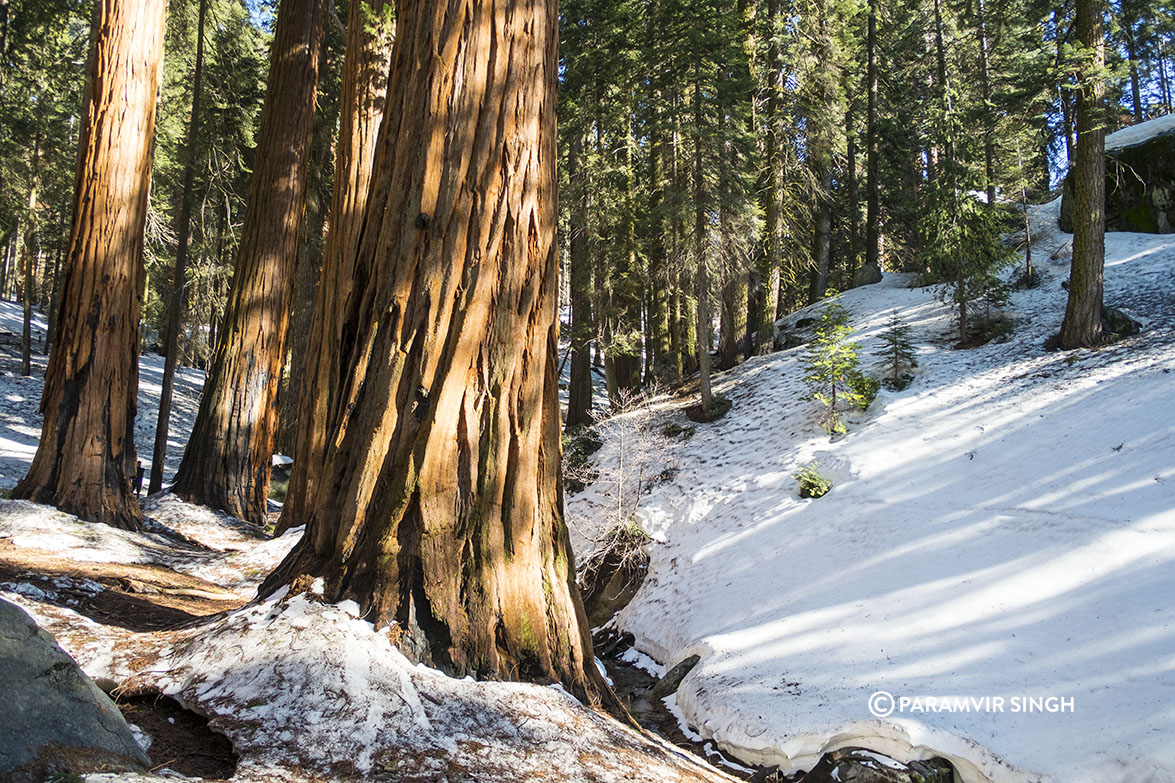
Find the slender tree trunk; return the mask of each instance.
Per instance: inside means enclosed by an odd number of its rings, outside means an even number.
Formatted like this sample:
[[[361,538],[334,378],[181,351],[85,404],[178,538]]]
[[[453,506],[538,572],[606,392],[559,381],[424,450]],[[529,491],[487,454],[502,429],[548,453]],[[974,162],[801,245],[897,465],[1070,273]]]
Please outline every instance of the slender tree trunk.
[[[849,232],[849,251],[850,257],[849,270],[855,270],[860,260],[861,244],[859,198],[859,188],[857,170],[858,151],[855,130],[856,102],[850,93],[846,113],[846,132],[847,138],[846,161],[846,186],[848,202]],[[928,164],[928,180],[930,177],[930,168]]]
[[[700,376],[699,380],[700,400],[703,418],[708,418],[711,410],[710,348],[712,329],[712,320],[709,308],[710,289],[708,263],[705,195],[704,190],[704,149],[701,129],[704,121],[700,67],[695,67],[696,75],[693,96],[693,108],[695,125],[693,187],[695,219],[694,232],[694,251],[696,262],[695,290],[697,319],[696,324],[697,357]]]
[[[335,170],[331,208],[331,223],[325,246],[303,369],[291,478],[278,529],[285,530],[295,521],[305,518],[323,470],[333,422],[340,416],[339,399],[349,368],[343,364],[343,353],[351,348],[354,338],[344,320],[349,300],[361,293],[363,280],[357,277],[357,255],[372,175],[373,160],[386,105],[391,50],[395,35],[394,4],[389,0],[373,0],[367,3],[352,2],[349,7]]]
[[[271,55],[271,63],[246,214],[226,311],[197,418],[172,489],[184,499],[223,510],[233,516],[261,525],[266,519],[269,480],[278,413],[276,397],[282,373],[307,184],[325,0],[281,0]]]
[[[880,224],[878,122],[878,103],[879,81],[877,58],[876,25],[878,0],[869,0],[868,8],[866,53],[867,58],[866,165],[866,237],[865,268],[870,269],[879,269],[880,259]]]
[[[40,155],[40,134],[34,138],[31,165],[31,181],[27,205],[26,231],[23,246],[24,261],[23,266],[23,317],[21,347],[21,375],[27,377],[31,375],[32,336],[31,336],[33,301],[35,293],[35,285],[33,244],[36,240],[37,216],[36,206],[39,181]]]
[[[555,240],[555,103],[557,20],[555,3],[512,0],[467,6],[457,0],[401,1],[384,126],[378,142],[356,266],[356,296],[347,308],[344,331],[355,338],[342,357],[349,372],[318,489],[304,519],[308,531],[261,590],[270,591],[305,574],[323,576],[330,600],[354,598],[377,627],[395,621],[402,632],[399,645],[415,658],[452,674],[562,682],[573,694],[597,704],[611,694],[594,665],[587,624],[574,582],[574,563],[562,515],[557,363],[558,261]]]
[[[204,49],[204,34],[208,0],[200,0],[196,32],[197,40],[193,77],[191,109],[184,150],[184,169],[177,223],[177,252],[169,290],[168,319],[164,341],[164,365],[153,448],[148,493],[153,494],[161,491],[166,460],[170,413],[173,396],[174,378],[179,357],[179,335],[185,314],[187,261],[190,236],[194,178],[197,155],[197,132],[201,108]]]
[[[48,311],[46,319],[47,325],[44,346],[44,353],[49,354],[54,338],[57,322],[61,291],[63,256],[63,247],[60,243],[56,245],[51,284],[51,291]],[[60,227],[60,218],[56,222]],[[66,230],[61,230],[60,234],[64,234]]]
[[[165,7],[163,0],[105,0],[96,11],[94,71],[89,87],[75,183],[74,206],[59,325],[48,365],[41,405],[44,421],[38,449],[28,473],[12,492],[14,497],[49,503],[82,518],[135,530],[143,519],[130,485],[135,467],[134,424],[138,375],[138,327],[144,278],[143,248],[157,89],[160,75]]]
[[[994,206],[996,197],[995,148],[995,138],[996,134],[994,119],[995,106],[992,100],[992,93],[989,54],[989,38],[985,0],[977,0],[980,53],[980,79],[981,93],[984,104],[983,113],[984,156],[987,203]]]
[[[1103,0],[1076,0],[1076,32],[1078,41],[1084,50],[1091,52],[1077,97],[1077,145],[1074,166],[1074,234],[1068,302],[1060,334],[1060,346],[1064,349],[1094,346],[1102,339],[1101,317],[1102,313],[1105,215],[1105,82],[1102,73],[1105,61],[1105,49],[1103,29]]]
[[[571,432],[589,424],[591,420],[592,390],[590,344],[595,328],[591,316],[591,263],[588,230],[588,185],[585,166],[581,164],[582,140],[577,137],[571,140],[568,161],[568,173],[572,203],[570,219],[570,284],[572,320],[571,329],[571,361],[569,394],[566,429]]]
[[[1145,118],[1145,114],[1141,96],[1140,81],[1138,66],[1137,48],[1134,30],[1131,23],[1127,22],[1124,25],[1124,35],[1129,62],[1129,70],[1133,111],[1135,122],[1142,122]]]

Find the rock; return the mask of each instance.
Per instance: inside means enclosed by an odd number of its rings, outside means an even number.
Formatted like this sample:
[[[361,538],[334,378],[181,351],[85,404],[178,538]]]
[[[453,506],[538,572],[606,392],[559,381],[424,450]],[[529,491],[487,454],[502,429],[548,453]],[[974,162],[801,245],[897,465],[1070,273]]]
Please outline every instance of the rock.
[[[1168,117],[1151,121],[1159,131],[1147,138],[1140,125],[1126,130],[1135,131],[1125,138],[1129,143],[1120,145],[1114,141],[1115,133],[1106,139],[1106,199],[1105,204],[1106,230],[1164,234],[1175,232],[1175,123],[1170,123]],[[1060,219],[1061,230],[1072,232],[1073,187],[1071,174],[1065,179]]]
[[[1122,309],[1111,307],[1104,307],[1102,314],[1102,321],[1103,331],[1111,334],[1125,336],[1138,334],[1144,326],[1141,322]]]
[[[861,748],[843,748],[823,755],[819,761],[807,774],[800,778],[797,783],[953,783],[953,768],[949,762],[941,758],[911,762],[904,764],[880,754]]]
[[[660,699],[677,691],[682,681],[700,660],[700,656],[695,654],[684,659],[675,665],[652,687],[651,692],[654,697]]]
[[[795,325],[795,329],[801,329],[809,327],[816,323],[816,319],[809,317],[798,319]]]
[[[883,276],[879,266],[875,265],[866,264],[856,271],[853,280],[853,288],[874,284],[881,282]]]
[[[116,706],[56,643],[52,636],[41,629],[21,608],[0,599],[0,693],[4,694],[5,706],[0,715],[0,780],[4,783],[38,783],[54,773],[74,774],[113,771],[142,771],[151,765]]]

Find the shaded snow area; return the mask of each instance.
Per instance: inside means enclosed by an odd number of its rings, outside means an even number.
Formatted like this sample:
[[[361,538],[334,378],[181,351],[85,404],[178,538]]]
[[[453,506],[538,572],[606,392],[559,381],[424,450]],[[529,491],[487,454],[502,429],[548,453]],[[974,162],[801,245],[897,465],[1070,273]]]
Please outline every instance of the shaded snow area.
[[[1170,114],[1133,125],[1108,135],[1105,140],[1105,150],[1110,151],[1137,145],[1155,137],[1169,133],[1175,133],[1175,114]]]
[[[694,653],[702,657],[675,696],[675,707],[695,731],[744,763],[780,764],[784,770],[809,769],[826,750],[859,745],[903,761],[941,755],[953,761],[961,781],[1088,783],[1175,781],[1175,343],[1172,271],[1175,267],[1175,235],[1108,234],[1104,300],[1146,320],[1146,330],[1100,349],[1050,353],[1042,346],[1059,328],[1066,303],[1070,237],[1054,227],[1060,201],[1034,209],[1034,261],[1046,280],[1039,288],[1013,293],[1009,309],[1016,326],[1008,342],[954,351],[953,319],[931,289],[913,288],[901,274],[840,296],[863,349],[865,370],[881,373],[871,355],[893,310],[912,327],[920,365],[913,384],[902,393],[883,390],[867,411],[847,417],[849,434],[832,442],[818,427],[819,405],[805,397],[802,347],[760,357],[716,378],[715,389],[734,402],[724,420],[697,426],[691,438],[665,436],[675,476],[653,486],[637,514],[653,539],[649,577],[614,624],[634,634],[637,648],[667,667]],[[579,548],[598,533],[616,506],[611,485],[599,481],[566,502]],[[835,486],[823,499],[800,500],[792,473],[815,460]],[[678,403],[663,402],[652,427],[690,426]],[[870,696],[879,690],[894,696],[898,708],[879,718],[870,711]],[[614,437],[592,459],[605,473],[619,461]],[[932,711],[925,697],[950,701],[951,711]],[[812,308],[784,319],[785,327],[819,311]],[[873,702],[881,714],[892,704],[882,695]]]
[[[25,475],[36,451],[42,424],[39,408],[47,359],[44,350],[46,324],[42,315],[35,312],[32,324],[32,377],[20,377],[20,337],[23,327],[23,308],[19,303],[0,300],[0,489],[10,489]],[[169,481],[178,467],[187,438],[195,419],[203,386],[204,372],[198,369],[179,367],[176,373],[169,431],[167,463],[165,481]],[[140,459],[149,474],[162,380],[164,357],[153,353],[144,353],[140,358],[138,405],[135,428],[136,448]]]
[[[55,557],[81,563],[105,563],[160,566],[204,580],[244,599],[252,598],[260,581],[277,566],[300,537],[303,528],[297,528],[278,538],[265,539],[243,522],[200,506],[189,504],[165,493],[147,499],[142,503],[147,520],[144,532],[132,532],[86,522],[54,508],[25,501],[0,500],[0,544],[27,552],[50,554]]]

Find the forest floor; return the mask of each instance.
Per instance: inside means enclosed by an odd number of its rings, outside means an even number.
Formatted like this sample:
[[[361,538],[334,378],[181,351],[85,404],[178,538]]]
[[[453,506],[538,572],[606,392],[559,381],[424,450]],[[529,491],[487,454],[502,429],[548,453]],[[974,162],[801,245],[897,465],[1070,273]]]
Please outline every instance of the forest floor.
[[[684,413],[691,400],[667,397],[596,427],[603,446],[591,459],[598,479],[566,502],[575,550],[588,550],[618,519],[633,514],[650,538],[648,575],[634,599],[609,625],[634,637],[636,650],[667,668],[694,654],[701,660],[666,702],[694,732],[743,764],[779,764],[782,770],[808,769],[828,750],[860,745],[902,761],[946,756],[963,783],[1175,781],[1175,419],[1175,235],[1107,234],[1105,302],[1131,311],[1146,328],[1094,350],[1051,352],[1045,348],[1064,314],[1072,237],[1056,229],[1059,201],[1031,209],[1038,287],[1014,290],[1005,311],[1012,331],[981,346],[958,350],[953,315],[934,289],[917,287],[911,275],[887,275],[881,283],[841,294],[867,373],[881,375],[880,338],[893,313],[910,326],[919,364],[908,389],[882,392],[867,409],[847,415],[848,434],[830,439],[817,424],[822,411],[804,386],[804,346],[757,357],[717,377],[714,388],[733,402],[732,411],[716,423],[695,424]],[[822,499],[800,498],[794,472],[812,463],[834,486]],[[820,304],[783,318],[783,331],[805,341],[812,332],[796,322],[820,314]]]
[[[951,315],[934,292],[899,274],[840,296],[867,357],[894,310],[912,328],[920,365],[909,389],[882,392],[867,410],[848,415],[849,434],[830,440],[817,426],[819,409],[802,385],[803,347],[759,357],[715,379],[734,407],[720,422],[694,425],[683,412],[693,399],[668,397],[597,426],[604,447],[591,458],[595,482],[567,499],[568,524],[581,559],[605,529],[631,510],[649,536],[650,573],[632,602],[608,624],[636,640],[612,671],[617,687],[670,742],[631,730],[582,706],[557,687],[456,680],[409,662],[393,646],[394,629],[371,627],[352,604],[325,605],[316,586],[254,602],[255,587],[295,543],[300,530],[272,539],[264,531],[166,495],[143,500],[150,525],[137,534],[84,523],[53,508],[0,500],[0,596],[25,608],[103,686],[119,697],[131,722],[144,732],[160,774],[240,781],[351,779],[414,781],[692,781],[733,779],[671,744],[695,741],[714,759],[808,770],[824,751],[856,745],[905,761],[940,755],[952,760],[961,783],[1175,781],[1175,658],[1175,385],[1174,237],[1114,234],[1107,238],[1106,302],[1128,308],[1147,324],[1142,333],[1091,351],[1049,353],[1043,344],[1061,323],[1069,237],[1055,229],[1056,202],[1034,209],[1035,259],[1043,284],[1012,293],[1009,336],[969,350],[955,350]],[[29,465],[39,432],[40,375],[19,378],[19,308],[0,302],[0,488],[11,487]],[[869,697],[878,690],[900,697],[1062,697],[1076,700],[1072,711],[869,712]],[[203,373],[185,369],[178,387],[168,465],[174,471],[195,412]],[[137,446],[149,455],[161,358],[143,356]],[[648,684],[692,653],[701,660],[668,698],[646,699]],[[818,500],[799,499],[792,472],[813,462],[835,484]],[[782,319],[782,329],[805,339],[796,321],[819,313],[813,308]]]

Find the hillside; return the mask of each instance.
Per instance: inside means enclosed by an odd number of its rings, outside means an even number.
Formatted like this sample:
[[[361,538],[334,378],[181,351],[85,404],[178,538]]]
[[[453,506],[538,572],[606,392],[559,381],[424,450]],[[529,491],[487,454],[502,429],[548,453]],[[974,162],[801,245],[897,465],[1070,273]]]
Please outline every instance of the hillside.
[[[670,468],[673,479],[653,486],[637,515],[653,540],[648,579],[614,624],[635,636],[637,648],[667,667],[694,653],[702,658],[676,694],[676,708],[692,729],[744,763],[780,764],[783,770],[810,768],[825,750],[860,744],[903,761],[945,755],[964,781],[1175,781],[1175,714],[1170,707],[1175,690],[1175,426],[1169,416],[1175,402],[1175,313],[1171,305],[1175,236],[1108,234],[1105,302],[1130,309],[1149,323],[1143,332],[1098,350],[1049,354],[1044,340],[1058,330],[1065,304],[1069,238],[1054,227],[1059,202],[1035,209],[1035,256],[1046,282],[1011,297],[1015,329],[1008,341],[953,351],[950,317],[933,292],[897,275],[839,296],[866,354],[893,311],[913,327],[920,366],[912,386],[900,393],[886,391],[833,442],[816,426],[817,404],[804,398],[802,346],[752,360],[721,376],[715,389],[733,400],[732,412],[717,423],[690,425],[677,401],[658,401],[649,432],[696,426],[691,437],[661,438],[645,476]],[[868,699],[878,690],[900,697],[1004,697],[1003,711],[914,712],[915,702],[883,719],[872,716]],[[568,513],[581,550],[608,524],[617,483],[601,480],[567,501]],[[814,460],[835,485],[818,500],[800,500],[792,472]],[[622,418],[602,428],[605,444],[595,461],[608,476],[629,423]],[[1051,704],[1064,712],[1013,712],[1012,696],[1072,698]],[[819,311],[812,308],[783,320],[786,327]]]

